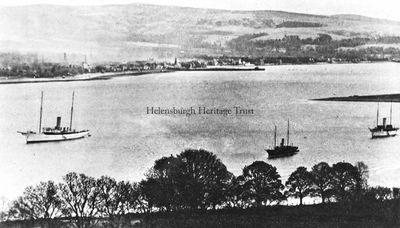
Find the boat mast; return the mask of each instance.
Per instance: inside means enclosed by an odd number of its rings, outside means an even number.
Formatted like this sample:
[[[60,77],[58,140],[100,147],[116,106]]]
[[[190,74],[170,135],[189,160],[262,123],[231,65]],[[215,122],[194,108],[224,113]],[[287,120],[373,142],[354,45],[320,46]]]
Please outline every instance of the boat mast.
[[[377,115],[376,124],[378,127],[379,115],[379,102],[378,100],[377,109]]]
[[[39,131],[37,132],[41,133],[41,129],[42,117],[42,111],[43,97],[43,91],[41,91],[41,101],[40,112],[39,127]]]
[[[287,133],[287,145],[289,145],[289,120],[288,118],[288,122]]]
[[[275,124],[274,131],[274,149],[276,147],[276,143],[277,133],[277,128]]]
[[[70,122],[70,130],[72,130],[72,126],[73,112],[74,97],[74,92],[73,90],[72,99],[71,111]]]
[[[392,101],[391,99],[390,113],[390,125],[392,125]]]

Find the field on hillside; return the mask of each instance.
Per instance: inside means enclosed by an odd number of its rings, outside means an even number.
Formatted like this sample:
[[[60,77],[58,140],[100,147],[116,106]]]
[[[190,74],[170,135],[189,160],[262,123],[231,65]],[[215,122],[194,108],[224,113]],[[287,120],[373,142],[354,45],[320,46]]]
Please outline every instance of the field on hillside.
[[[297,35],[301,38],[315,38],[321,33],[330,35],[334,39],[343,39],[357,37],[371,37],[393,35],[400,36],[400,22],[350,15],[337,15],[333,16],[313,15],[274,11],[234,11],[190,8],[136,4],[128,5],[76,6],[37,5],[10,7],[0,7],[0,25],[2,29],[0,36],[0,51],[41,52],[52,58],[62,58],[57,54],[65,52],[80,56],[87,55],[92,61],[107,60],[128,60],[135,56],[139,59],[157,56],[161,58],[167,58],[185,53],[210,54],[229,54],[230,49],[226,49],[227,42],[244,34],[265,33],[260,39],[280,39],[287,35]]]

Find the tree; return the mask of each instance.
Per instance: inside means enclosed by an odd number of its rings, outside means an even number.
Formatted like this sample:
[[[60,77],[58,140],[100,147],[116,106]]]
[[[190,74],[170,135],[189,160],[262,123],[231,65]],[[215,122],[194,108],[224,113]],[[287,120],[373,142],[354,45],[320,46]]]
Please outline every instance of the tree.
[[[369,169],[367,165],[363,162],[357,162],[355,165],[356,168],[358,173],[357,182],[357,188],[359,191],[363,191],[367,189],[368,187]]]
[[[98,179],[96,184],[99,190],[99,202],[97,205],[97,210],[104,216],[112,216],[115,214],[118,209],[118,205],[115,200],[117,192],[116,191],[117,182],[112,178],[105,176],[103,176],[99,179]]]
[[[332,37],[330,35],[321,33],[317,35],[319,36],[315,39],[315,43],[318,44],[328,44],[332,41]]]
[[[15,218],[24,219],[53,218],[59,216],[61,211],[61,201],[58,195],[58,188],[52,180],[47,182],[40,182],[37,186],[33,187],[31,186],[26,188],[22,196],[12,203],[12,206],[9,212],[10,216]]]
[[[228,187],[226,192],[225,193],[225,206],[231,208],[245,208],[249,205],[245,198],[243,194],[244,192],[244,181],[243,176],[235,177],[233,174],[228,184]]]
[[[212,153],[202,149],[187,149],[176,157],[181,160],[182,164],[180,165],[181,179],[182,183],[179,183],[179,189],[183,205],[192,209],[205,209],[210,207],[214,208],[223,203],[225,197],[224,195],[228,186],[229,180],[232,174],[228,172],[226,166]]]
[[[102,176],[101,178],[97,180],[97,186],[99,190],[99,194],[97,206],[97,209],[103,217],[108,217],[108,224],[112,227],[119,227],[120,223],[118,216],[126,214],[130,211],[131,207],[135,207],[135,204],[129,204],[136,201],[138,197],[138,193],[134,191],[132,185],[128,182],[123,182],[125,181],[118,182],[114,179],[106,176]]]
[[[77,221],[76,225],[78,228],[90,226],[89,222],[92,217],[96,216],[99,212],[98,208],[100,192],[95,180],[93,177],[89,177],[83,174],[79,174],[72,172],[63,177],[64,183],[60,183],[61,196],[63,208],[63,214],[75,217]]]
[[[101,178],[97,180],[97,187],[99,191],[97,209],[103,216],[112,217],[118,215],[122,215],[128,213],[131,209],[135,207],[136,203],[132,204],[131,203],[138,199],[138,194],[130,183],[122,181],[118,182],[114,179],[106,176],[102,176]]]
[[[152,183],[152,184],[157,186],[155,190],[156,192],[152,191],[154,199],[154,205],[165,211],[178,210],[181,206],[179,202],[181,201],[180,196],[181,198],[180,190],[182,190],[182,174],[181,169],[183,164],[181,160],[171,155],[170,157],[164,157],[158,160],[156,160],[154,165],[149,171],[146,175],[148,179],[152,179],[156,182]]]
[[[392,199],[392,191],[391,189],[386,187],[376,186],[377,187],[372,187],[368,189],[366,194],[368,199],[372,198],[374,200],[380,201],[384,201]]]
[[[325,203],[325,200],[330,198],[332,194],[332,168],[325,162],[320,162],[312,167],[311,174],[312,181],[313,185],[311,192],[311,195],[321,197],[322,203]]]
[[[258,207],[274,202],[283,200],[283,196],[280,190],[284,187],[281,182],[280,177],[275,167],[262,161],[255,161],[250,165],[244,167],[242,175],[238,178],[243,178],[244,184],[244,188],[243,197],[248,200],[254,203],[255,206]]]
[[[304,167],[298,167],[289,177],[285,184],[288,189],[286,193],[287,193],[288,196],[292,196],[300,199],[300,205],[304,204],[303,203],[303,198],[309,195],[312,189],[312,177],[311,173],[307,171],[308,170]]]
[[[148,212],[152,212],[154,206],[157,206],[159,202],[163,200],[163,195],[161,190],[160,192],[160,185],[158,181],[156,179],[152,178],[148,178],[144,180],[142,180],[139,184],[140,194],[143,200],[147,203],[145,207],[146,211]]]
[[[337,201],[346,201],[351,199],[351,197],[356,189],[358,180],[360,175],[359,174],[357,168],[352,165],[352,164],[345,162],[341,162],[334,164],[332,167],[332,184],[334,192],[335,197]]]
[[[125,181],[121,181],[117,183],[116,189],[115,200],[119,206],[118,213],[116,213],[122,215],[124,214],[132,212],[136,212],[140,204],[140,196],[137,183],[130,183]]]

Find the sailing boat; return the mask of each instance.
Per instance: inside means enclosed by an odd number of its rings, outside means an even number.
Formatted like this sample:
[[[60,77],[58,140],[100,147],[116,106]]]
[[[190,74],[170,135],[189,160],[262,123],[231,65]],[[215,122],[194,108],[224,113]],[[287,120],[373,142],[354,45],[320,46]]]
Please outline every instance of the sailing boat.
[[[289,129],[289,121],[288,119],[287,138],[287,144],[285,145],[284,139],[283,137],[279,146],[277,146],[276,137],[277,128],[275,125],[274,134],[274,147],[271,149],[266,149],[268,156],[269,159],[281,157],[284,157],[293,155],[299,151],[297,146],[289,145],[289,134],[290,136]]]
[[[72,128],[73,113],[74,95],[73,91],[72,97],[71,114],[70,119],[70,123],[69,127],[61,127],[61,117],[57,117],[56,123],[56,127],[47,127],[41,128],[42,121],[43,99],[43,93],[42,91],[41,96],[40,116],[39,123],[39,129],[38,133],[34,132],[35,131],[17,132],[26,137],[26,143],[37,143],[44,142],[63,141],[76,139],[83,138],[90,135],[89,130],[82,130],[78,131]]]
[[[370,131],[372,135],[372,138],[378,138],[395,136],[396,135],[399,128],[395,127],[393,127],[392,122],[392,103],[391,101],[390,111],[390,115],[389,124],[386,123],[387,119],[385,118],[382,119],[382,125],[379,125],[379,101],[378,103],[377,112],[376,125],[373,129],[369,128]]]

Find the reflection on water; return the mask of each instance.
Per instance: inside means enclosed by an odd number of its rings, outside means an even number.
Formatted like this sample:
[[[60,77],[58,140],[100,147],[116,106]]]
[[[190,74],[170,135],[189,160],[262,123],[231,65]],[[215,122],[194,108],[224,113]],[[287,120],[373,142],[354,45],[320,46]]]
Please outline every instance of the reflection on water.
[[[121,180],[140,180],[156,158],[182,152],[185,148],[203,148],[216,153],[232,172],[239,174],[242,168],[255,160],[268,160],[264,149],[272,145],[274,124],[278,125],[278,138],[285,137],[287,118],[291,123],[291,142],[299,146],[300,152],[292,157],[267,161],[277,167],[281,175],[285,178],[300,165],[309,167],[321,161],[332,163],[343,161],[351,162],[364,161],[370,168],[370,183],[376,185],[399,186],[400,156],[400,137],[371,140],[368,128],[375,124],[376,103],[335,102],[315,102],[307,99],[334,96],[398,93],[400,65],[391,63],[376,64],[289,66],[271,66],[264,72],[183,72],[119,78],[105,81],[0,85],[0,180],[2,184],[0,194],[11,198],[21,194],[24,187],[46,180],[60,181],[62,176],[71,170],[98,177],[106,174]],[[74,125],[76,129],[90,129],[92,137],[76,141],[27,145],[17,130],[37,129],[39,120],[40,91],[44,91],[43,126],[53,126],[57,116],[62,116],[63,125],[68,125],[71,94],[75,90]],[[146,115],[146,107],[179,108],[201,107],[214,108],[232,108],[236,106],[255,110],[253,115],[192,115],[188,118],[184,115]],[[400,104],[393,104],[394,125],[400,125]],[[381,104],[381,115],[389,115],[389,104]]]

